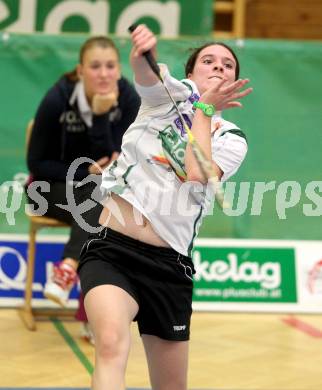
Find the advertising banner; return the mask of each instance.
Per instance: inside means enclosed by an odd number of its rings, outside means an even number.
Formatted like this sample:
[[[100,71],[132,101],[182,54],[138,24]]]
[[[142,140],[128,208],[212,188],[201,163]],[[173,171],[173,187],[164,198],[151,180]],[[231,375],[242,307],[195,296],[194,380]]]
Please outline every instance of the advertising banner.
[[[218,240],[214,239],[197,239],[195,248],[193,252],[193,261],[195,266],[193,304],[195,310],[217,311],[290,312],[322,313],[322,243],[310,241],[245,240],[227,239]],[[26,279],[27,235],[0,235],[0,306],[20,306],[23,301],[24,284]],[[37,240],[35,275],[33,287],[33,307],[50,307],[54,305],[43,297],[43,289],[46,281],[50,276],[54,262],[60,259],[66,237],[62,236],[44,236],[40,235]],[[76,285],[72,291],[68,307],[76,307],[80,287]]]
[[[195,279],[194,301],[199,302],[240,302],[273,303],[280,302],[294,303],[297,301],[296,290],[295,257],[293,248],[287,248],[221,247],[205,246],[207,247],[197,247],[194,252],[193,259],[196,270]]]
[[[0,235],[0,306],[17,306],[22,305],[26,278],[27,264],[27,247],[28,237],[24,235]],[[33,307],[51,307],[58,306],[43,297],[43,293],[44,285],[52,273],[53,264],[60,260],[67,237],[59,236],[40,236],[37,239],[33,289]],[[79,292],[79,286],[78,285],[73,288],[68,305],[69,309],[77,306],[77,299]]]
[[[317,241],[283,240],[198,239],[193,254],[193,259],[195,267],[193,304],[195,310],[253,312],[322,313],[322,242]]]
[[[134,23],[145,23],[157,33],[165,37],[177,37],[181,35],[209,35],[213,30],[213,0],[204,0],[197,3],[192,0],[83,0],[0,0],[0,28],[10,32],[26,33],[43,32],[49,34],[55,34],[63,32],[79,32],[95,34],[105,34],[128,35],[127,28]]]

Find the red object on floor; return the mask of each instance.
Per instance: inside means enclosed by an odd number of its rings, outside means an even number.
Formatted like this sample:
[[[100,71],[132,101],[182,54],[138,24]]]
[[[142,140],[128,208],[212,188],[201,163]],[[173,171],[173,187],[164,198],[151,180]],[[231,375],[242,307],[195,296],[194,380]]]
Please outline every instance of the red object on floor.
[[[312,337],[317,338],[322,338],[322,331],[307,323],[301,320],[300,320],[293,316],[289,316],[288,318],[282,318],[282,321],[287,324],[307,334]]]

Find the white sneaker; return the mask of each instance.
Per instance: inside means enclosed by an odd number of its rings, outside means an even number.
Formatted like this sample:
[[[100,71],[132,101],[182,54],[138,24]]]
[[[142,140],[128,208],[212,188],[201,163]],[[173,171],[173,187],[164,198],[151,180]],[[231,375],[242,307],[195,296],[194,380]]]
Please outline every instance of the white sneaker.
[[[57,303],[63,307],[67,306],[68,299],[70,292],[74,285],[77,281],[77,274],[74,268],[70,265],[61,261],[60,263],[54,265],[53,274],[51,280],[46,283],[43,294],[47,298]]]
[[[89,323],[87,322],[83,322],[82,325],[80,333],[80,336],[86,341],[93,345],[95,345],[95,342],[93,332]]]

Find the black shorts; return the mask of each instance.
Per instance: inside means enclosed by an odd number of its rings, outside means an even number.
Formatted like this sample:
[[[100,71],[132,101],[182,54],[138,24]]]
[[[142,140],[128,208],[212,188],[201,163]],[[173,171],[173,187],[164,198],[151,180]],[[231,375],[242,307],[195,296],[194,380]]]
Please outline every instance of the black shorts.
[[[82,291],[84,295],[91,289],[100,285],[110,284],[120,287],[133,297],[139,305],[139,310],[135,320],[138,324],[140,334],[154,335],[164,339],[182,341],[189,339],[190,329],[190,321],[192,310],[192,290],[193,286],[192,277],[194,270],[193,264],[190,258],[182,255],[170,248],[159,247],[147,244],[107,228],[105,228],[98,234],[92,234],[85,243],[81,252],[80,261],[78,269]]]

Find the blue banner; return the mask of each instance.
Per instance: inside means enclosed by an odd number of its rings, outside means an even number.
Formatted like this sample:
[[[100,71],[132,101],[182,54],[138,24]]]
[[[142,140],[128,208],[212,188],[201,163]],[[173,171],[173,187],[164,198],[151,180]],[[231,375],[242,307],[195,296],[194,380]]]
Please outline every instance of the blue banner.
[[[0,235],[0,302],[1,306],[14,306],[23,302],[24,291],[26,278],[27,266],[27,245],[28,239],[18,235],[12,235],[12,238],[5,235]],[[42,237],[36,245],[36,253],[33,289],[33,297],[35,300],[35,306],[40,307],[52,306],[51,302],[44,298],[43,291],[46,281],[51,275],[54,263],[60,260],[63,250],[65,240],[62,238],[61,240],[54,237]],[[79,286],[75,286],[71,292],[69,304],[69,307],[75,307],[76,302],[79,292]]]

